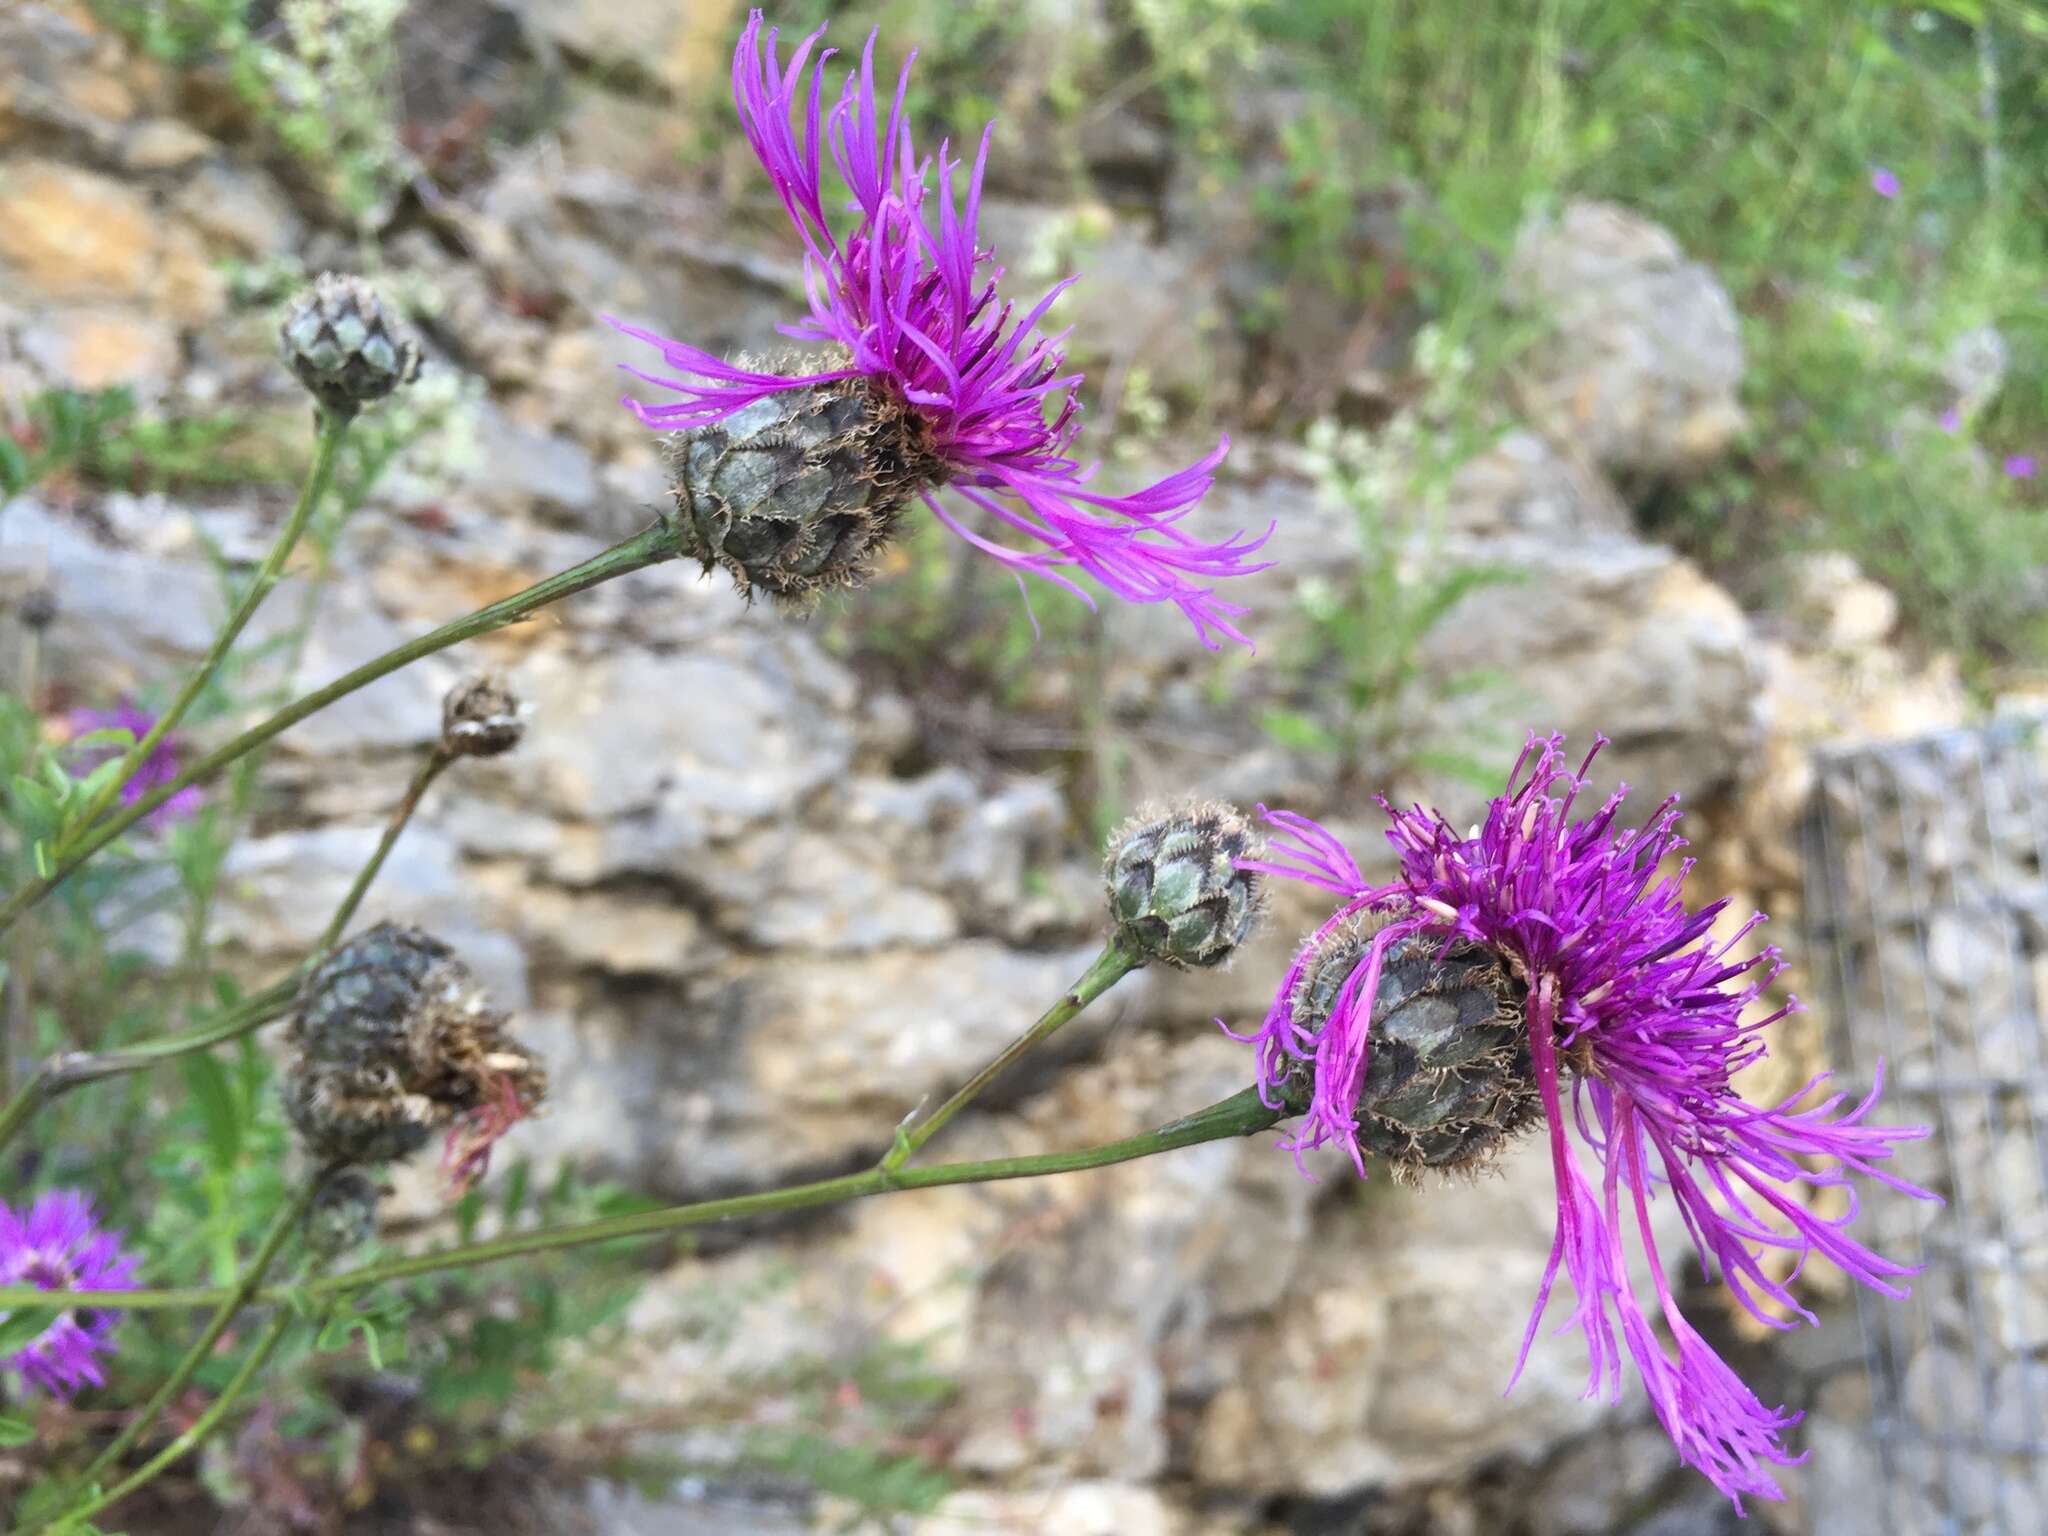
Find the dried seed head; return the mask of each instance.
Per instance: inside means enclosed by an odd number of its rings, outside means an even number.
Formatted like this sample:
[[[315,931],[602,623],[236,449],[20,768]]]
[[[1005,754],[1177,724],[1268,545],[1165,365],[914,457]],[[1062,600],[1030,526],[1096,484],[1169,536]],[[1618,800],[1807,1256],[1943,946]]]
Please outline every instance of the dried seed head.
[[[825,591],[864,584],[894,531],[901,509],[912,495],[941,481],[944,469],[921,417],[871,378],[854,378],[766,395],[717,424],[671,434],[664,441],[676,508],[673,520],[683,552],[729,573],[742,597],[761,591],[801,610]],[[778,360],[750,360],[742,365],[769,372],[795,371]]]
[[[1361,1149],[1388,1160],[1397,1178],[1413,1184],[1428,1170],[1480,1172],[1520,1132],[1539,1122],[1542,1114],[1523,1014],[1523,988],[1489,949],[1455,942],[1446,954],[1442,939],[1420,936],[1396,941],[1385,954],[1370,1023],[1368,1063],[1357,1121]],[[1373,934],[1392,920],[1385,916],[1340,929],[1326,937],[1295,990],[1291,1011],[1297,1025],[1314,1037],[1324,1028],[1350,975],[1364,962]]]
[[[1198,805],[1162,814],[1144,812],[1118,830],[1109,841],[1105,872],[1109,904],[1118,940],[1132,951],[1177,968],[1214,966],[1227,960],[1252,929],[1261,907],[1257,874],[1239,867],[1239,860],[1255,857],[1261,845],[1255,832],[1234,809],[1221,805]]]
[[[471,1176],[487,1161],[489,1143],[538,1107],[546,1093],[545,1073],[536,1059],[505,1032],[507,1021],[447,945],[416,929],[385,922],[336,949],[307,979],[286,1038],[293,1054],[284,1084],[288,1114],[310,1154],[325,1164],[379,1163],[412,1155],[438,1130],[467,1141],[463,1169]]]
[[[327,412],[346,416],[417,378],[421,363],[420,347],[403,326],[388,314],[374,290],[360,278],[331,272],[321,274],[288,308],[280,329],[281,353],[287,365]]]
[[[317,1191],[305,1219],[305,1238],[313,1254],[324,1262],[337,1259],[359,1247],[374,1235],[377,1223],[377,1206],[381,1191],[375,1182],[360,1170],[351,1168],[329,1175]]]
[[[521,702],[499,675],[484,673],[471,676],[455,686],[444,698],[442,747],[451,756],[492,757],[508,752],[519,744],[526,726]]]

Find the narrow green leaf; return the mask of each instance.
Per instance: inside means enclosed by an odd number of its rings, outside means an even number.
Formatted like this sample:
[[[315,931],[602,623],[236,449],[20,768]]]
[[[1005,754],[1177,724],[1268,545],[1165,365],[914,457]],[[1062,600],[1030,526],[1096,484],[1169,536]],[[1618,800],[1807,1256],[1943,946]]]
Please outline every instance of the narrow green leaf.
[[[38,1306],[20,1309],[0,1317],[0,1358],[14,1354],[33,1342],[59,1318],[61,1308]]]
[[[13,799],[17,815],[21,818],[24,829],[39,836],[54,829],[59,819],[60,802],[47,786],[26,775],[16,775],[12,781]]]
[[[0,432],[0,495],[11,497],[27,489],[32,482],[29,463],[25,454],[9,435]]]
[[[531,1163],[523,1158],[512,1165],[505,1176],[504,1189],[500,1205],[501,1223],[508,1229],[514,1226],[524,1205],[531,1175]]]
[[[38,765],[44,779],[60,799],[68,798],[73,791],[74,780],[55,754],[43,756]]]
[[[237,1163],[243,1140],[243,1115],[226,1071],[213,1056],[202,1052],[179,1057],[179,1065],[189,1093],[199,1111],[205,1126],[210,1161],[215,1169],[224,1173],[232,1170]]]
[[[36,1437],[33,1427],[24,1421],[6,1417],[0,1417],[0,1448],[18,1447],[32,1443]]]

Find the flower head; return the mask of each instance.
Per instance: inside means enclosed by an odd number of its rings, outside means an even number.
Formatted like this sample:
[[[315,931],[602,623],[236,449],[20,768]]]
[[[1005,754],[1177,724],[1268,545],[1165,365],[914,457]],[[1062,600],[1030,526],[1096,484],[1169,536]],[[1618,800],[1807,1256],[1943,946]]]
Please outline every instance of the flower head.
[[[418,378],[422,359],[420,348],[404,326],[388,312],[375,290],[359,277],[326,271],[292,301],[280,325],[281,358],[325,411],[345,418]]]
[[[1664,861],[1682,847],[1675,799],[1664,802],[1641,828],[1617,829],[1623,789],[1588,816],[1572,817],[1591,757],[1571,772],[1557,738],[1533,739],[1481,825],[1465,836],[1422,808],[1389,812],[1399,877],[1375,886],[1333,835],[1302,816],[1273,812],[1271,855],[1250,867],[1328,890],[1342,902],[1287,975],[1256,1040],[1262,1096],[1275,1105],[1298,1093],[1308,1104],[1295,1151],[1337,1141],[1364,1171],[1359,1129],[1384,1108],[1373,1087],[1373,1054],[1385,1031],[1389,978],[1416,940],[1434,941],[1443,964],[1472,949],[1497,957],[1517,986],[1526,1039],[1525,1081],[1547,1130],[1557,1197],[1556,1237],[1521,1352],[1525,1358],[1560,1269],[1577,1295],[1570,1318],[1590,1350],[1589,1394],[1618,1395],[1625,1347],[1681,1456],[1733,1499],[1781,1496],[1768,1466],[1794,1463],[1779,1436],[1798,1416],[1765,1408],[1678,1311],[1653,1236],[1648,1203],[1668,1193],[1700,1257],[1756,1319],[1774,1328],[1812,1320],[1769,1255],[1825,1256],[1858,1282],[1892,1297],[1911,1270],[1880,1257],[1847,1235],[1850,1217],[1818,1216],[1786,1188],[1796,1182],[1843,1187],[1857,1174],[1917,1198],[1932,1198],[1878,1166],[1901,1144],[1927,1131],[1866,1125],[1878,1091],[1849,1106],[1818,1077],[1773,1109],[1749,1105],[1732,1088],[1734,1074],[1767,1054],[1763,1034],[1798,1004],[1744,1019],[1782,968],[1774,949],[1739,959],[1735,952],[1760,915],[1718,940],[1710,932],[1726,901],[1688,912],[1681,897],[1689,860],[1665,871]],[[1303,1006],[1334,936],[1364,921],[1379,924],[1349,955],[1341,987],[1321,976],[1326,1005]],[[1655,1304],[1677,1349],[1672,1357],[1630,1284],[1625,1249],[1632,1231],[1650,1265]]]
[[[179,776],[182,744],[175,735],[167,735],[152,748],[121,789],[122,803],[132,805]],[[126,700],[110,710],[80,709],[72,711],[68,723],[74,736],[105,730],[124,730],[138,743],[156,726],[157,716]],[[155,828],[194,815],[204,800],[197,785],[187,785],[144,819]],[[121,754],[124,749],[96,746],[91,762],[95,765]]]
[[[1057,336],[1036,331],[1069,278],[1025,309],[997,296],[1001,268],[977,231],[991,129],[985,131],[970,168],[939,145],[936,198],[928,184],[932,161],[917,155],[905,109],[909,60],[884,115],[875,84],[872,34],[834,106],[824,104],[829,48],[811,59],[823,29],[802,40],[786,63],[755,10],[734,51],[733,84],[741,125],[804,244],[810,313],[783,333],[831,350],[806,362],[725,361],[697,347],[614,321],[620,330],[658,348],[671,373],[629,372],[682,398],[671,403],[624,402],[649,426],[693,432],[733,422],[763,400],[792,393],[843,402],[850,388],[874,459],[870,472],[889,502],[862,529],[862,550],[888,531],[888,518],[914,495],[957,535],[1015,572],[1043,576],[1089,600],[1066,571],[1081,571],[1127,602],[1173,602],[1212,649],[1222,638],[1248,643],[1232,621],[1246,610],[1214,595],[1217,580],[1263,568],[1251,560],[1268,535],[1205,543],[1177,525],[1208,489],[1228,444],[1144,490],[1118,497],[1093,489],[1093,470],[1069,456],[1079,426],[1078,373],[1067,369]],[[725,529],[685,531],[703,558],[725,563],[711,540],[746,519],[747,509],[719,497]],[[827,158],[850,201],[838,232],[824,181]],[[1040,547],[1021,550],[995,537],[1007,530]],[[943,484],[957,500],[949,506],[935,495]],[[685,506],[686,525],[703,513]]]
[[[1900,196],[1902,188],[1899,178],[1890,168],[1881,165],[1872,167],[1870,174],[1870,184],[1873,191],[1886,200],[1895,200]]]
[[[1179,969],[1216,966],[1227,961],[1248,936],[1260,913],[1259,878],[1241,864],[1263,845],[1239,812],[1229,806],[1196,804],[1172,810],[1145,810],[1111,834],[1105,862],[1105,887],[1118,941],[1132,954]]]
[[[2015,454],[2007,456],[2003,462],[2003,471],[2007,477],[2014,479],[2031,479],[2037,471],[2037,463],[2033,455]]]
[[[308,1153],[331,1167],[402,1160],[426,1145],[437,1129],[448,1134],[450,1168],[462,1188],[486,1169],[492,1144],[545,1100],[548,1078],[538,1058],[509,1034],[508,1020],[449,946],[418,928],[380,923],[331,952],[308,976],[287,1031],[290,1060],[283,1084],[287,1114]]]
[[[75,1190],[45,1192],[20,1213],[0,1201],[0,1286],[33,1286],[45,1291],[134,1289],[137,1259],[121,1252],[118,1235],[99,1228],[89,1199]],[[96,1358],[107,1352],[119,1312],[78,1308],[60,1314],[36,1338],[10,1356],[0,1358],[0,1369],[14,1371],[30,1386],[55,1396],[67,1396],[86,1385],[99,1385],[104,1380]]]

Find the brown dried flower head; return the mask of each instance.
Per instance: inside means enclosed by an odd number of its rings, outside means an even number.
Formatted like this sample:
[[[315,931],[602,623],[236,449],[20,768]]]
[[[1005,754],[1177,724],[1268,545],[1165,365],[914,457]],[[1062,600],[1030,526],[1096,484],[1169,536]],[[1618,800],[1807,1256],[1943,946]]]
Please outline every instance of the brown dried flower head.
[[[507,1032],[508,1016],[494,1008],[473,975],[447,945],[421,930],[386,922],[339,947],[308,976],[286,1036],[292,1055],[284,1086],[288,1114],[305,1147],[319,1162],[340,1165],[382,1162],[411,1156],[439,1132],[446,1134],[446,1162],[459,1186],[465,1186],[487,1166],[491,1145],[546,1098],[546,1075],[538,1059]]]
[[[519,699],[500,675],[480,672],[460,682],[444,697],[442,747],[451,756],[494,757],[510,751],[520,743],[525,730],[525,711]]]

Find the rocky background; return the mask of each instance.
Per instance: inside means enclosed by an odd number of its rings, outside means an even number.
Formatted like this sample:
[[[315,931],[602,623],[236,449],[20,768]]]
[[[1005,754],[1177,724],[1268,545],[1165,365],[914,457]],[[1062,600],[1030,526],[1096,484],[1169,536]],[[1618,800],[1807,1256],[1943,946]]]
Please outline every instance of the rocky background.
[[[1374,841],[1368,800],[1257,725],[1272,704],[1319,711],[1318,679],[1288,672],[1303,582],[1358,559],[1353,515],[1323,494],[1293,427],[1308,413],[1383,420],[1421,317],[1398,302],[1362,316],[1317,293],[1253,346],[1233,323],[1261,258],[1239,221],[1195,180],[1139,104],[1110,105],[1082,138],[1088,202],[1027,151],[1029,122],[998,138],[987,221],[1007,252],[1054,252],[1080,217],[1090,230],[1070,320],[1095,372],[1093,447],[1131,478],[1227,425],[1236,444],[1205,526],[1277,523],[1274,569],[1242,584],[1261,658],[1217,663],[1168,615],[1121,611],[1051,629],[1008,698],[974,693],[957,653],[891,672],[857,605],[802,622],[671,566],[602,588],[506,634],[389,678],[283,738],[216,932],[261,977],[304,951],[374,840],[459,664],[501,666],[533,706],[526,747],[445,781],[402,844],[367,914],[424,921],[461,948],[556,1066],[553,1112],[520,1133],[528,1150],[680,1199],[860,1166],[913,1106],[956,1085],[1078,973],[1097,944],[1099,813],[1177,790],[1302,807]],[[961,1486],[913,1531],[1219,1536],[1226,1532],[1717,1532],[1733,1519],[1704,1483],[1680,1471],[1636,1395],[1613,1413],[1580,1401],[1584,1365],[1568,1341],[1541,1342],[1512,1397],[1500,1396],[1550,1240],[1550,1175],[1534,1145],[1479,1183],[1414,1193],[1338,1175],[1308,1183],[1268,1144],[1216,1145],[1083,1177],[904,1196],[709,1242],[651,1278],[610,1371],[639,1438],[716,1469],[734,1415],[771,1413],[792,1370],[842,1371],[899,1348],[950,1384],[902,1432]],[[164,68],[77,5],[15,0],[0,19],[0,397],[120,383],[178,410],[253,409],[260,443],[302,455],[303,404],[272,356],[267,269],[369,268],[416,315],[447,424],[403,460],[347,532],[297,674],[314,681],[632,532],[662,494],[655,440],[616,404],[627,346],[597,319],[612,313],[721,351],[766,342],[798,291],[793,246],[738,160],[684,156],[718,108],[738,7],[729,0],[413,5],[392,33],[411,144],[436,174],[402,190],[367,243],[212,75]],[[1759,613],[1636,526],[1629,488],[1681,482],[1723,454],[1742,421],[1743,349],[1730,294],[1661,227],[1620,206],[1574,201],[1524,227],[1504,276],[1511,303],[1547,329],[1522,365],[1513,426],[1455,471],[1440,502],[1443,546],[1527,578],[1468,597],[1423,649],[1432,676],[1481,670],[1502,680],[1477,703],[1417,703],[1431,731],[1483,730],[1489,760],[1531,726],[1614,738],[1600,773],[1687,798],[1704,889],[1772,910],[1788,943],[1803,905],[1799,831],[1815,745],[1956,722],[1966,704],[1953,664],[1895,643],[1896,604],[1843,556],[1810,555],[1781,573],[1779,605]],[[88,702],[166,677],[205,647],[217,614],[208,547],[253,559],[289,502],[287,475],[200,488],[47,487],[0,517],[0,593],[57,592],[50,676]],[[1252,1021],[1314,905],[1287,896],[1257,949],[1223,977],[1137,976],[957,1131],[961,1156],[1083,1144],[1152,1125],[1242,1087],[1251,1063],[1212,1020]],[[808,1530],[832,1501],[714,1472],[656,1490],[561,1492],[561,1523],[642,1536]],[[1830,1303],[1827,1329],[1755,1347],[1759,1391],[1820,1409],[1813,1443],[1860,1444],[1861,1345],[1851,1308]],[[1765,1528],[1803,1531],[1829,1488],[1798,1474]],[[1819,1061],[1820,1029],[1788,1030],[1784,1087]],[[1415,773],[1456,819],[1478,792]],[[1243,103],[1255,175],[1258,120],[1284,98]],[[281,629],[304,592],[288,585],[265,612]],[[479,149],[475,116],[522,129]],[[1168,404],[1163,432],[1142,419],[1143,392]]]

